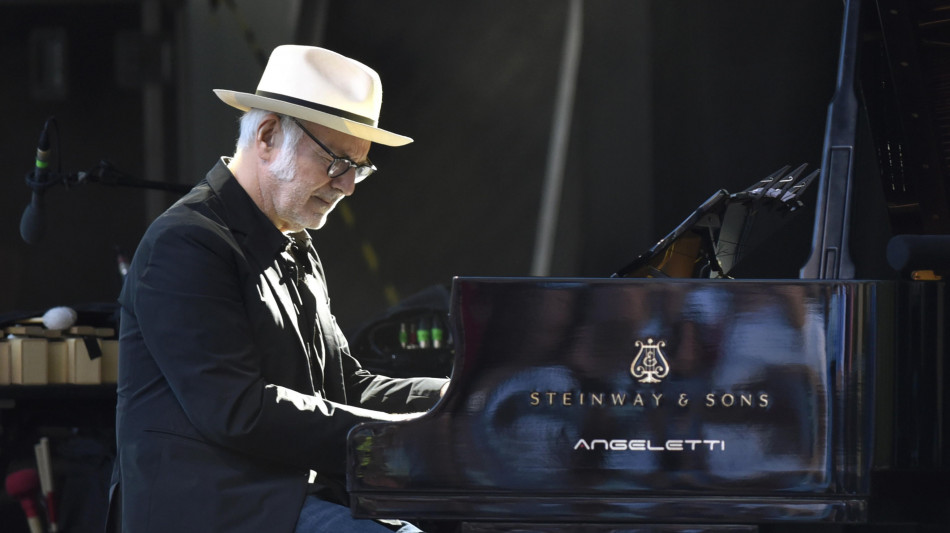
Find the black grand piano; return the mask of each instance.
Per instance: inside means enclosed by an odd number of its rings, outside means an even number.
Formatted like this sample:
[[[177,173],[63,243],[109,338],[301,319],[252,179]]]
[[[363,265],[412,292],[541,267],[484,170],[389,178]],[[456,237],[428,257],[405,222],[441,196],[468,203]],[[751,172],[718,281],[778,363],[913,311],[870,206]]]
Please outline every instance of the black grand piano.
[[[670,235],[609,278],[458,278],[453,281],[450,315],[457,345],[452,385],[439,406],[411,422],[364,424],[353,429],[348,438],[348,487],[356,516],[415,518],[433,531],[496,532],[622,532],[950,531],[950,322],[946,277],[950,272],[950,1],[852,0],[845,2],[837,91],[829,107],[823,158],[818,179],[812,252],[798,279],[741,279],[741,259],[754,255],[758,236],[794,212],[814,174],[784,169],[739,194],[717,193]]]

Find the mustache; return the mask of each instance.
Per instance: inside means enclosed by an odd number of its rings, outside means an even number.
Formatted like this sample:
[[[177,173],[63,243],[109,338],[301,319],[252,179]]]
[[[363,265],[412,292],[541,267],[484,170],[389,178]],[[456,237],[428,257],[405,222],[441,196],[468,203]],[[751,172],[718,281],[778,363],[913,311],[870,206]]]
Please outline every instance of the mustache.
[[[316,196],[330,205],[334,205],[344,198],[344,194],[337,192],[338,193],[325,194],[327,195],[322,194],[316,195]]]

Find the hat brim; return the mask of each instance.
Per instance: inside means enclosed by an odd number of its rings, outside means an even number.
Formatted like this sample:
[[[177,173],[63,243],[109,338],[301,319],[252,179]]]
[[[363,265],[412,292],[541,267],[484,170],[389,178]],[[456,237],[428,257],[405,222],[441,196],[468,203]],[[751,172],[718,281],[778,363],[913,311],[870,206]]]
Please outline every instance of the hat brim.
[[[255,108],[286,115],[325,126],[350,135],[373,142],[389,146],[402,146],[413,142],[412,138],[393,133],[379,128],[360,123],[307,107],[259,95],[222,89],[213,89],[214,93],[225,103],[243,111]]]

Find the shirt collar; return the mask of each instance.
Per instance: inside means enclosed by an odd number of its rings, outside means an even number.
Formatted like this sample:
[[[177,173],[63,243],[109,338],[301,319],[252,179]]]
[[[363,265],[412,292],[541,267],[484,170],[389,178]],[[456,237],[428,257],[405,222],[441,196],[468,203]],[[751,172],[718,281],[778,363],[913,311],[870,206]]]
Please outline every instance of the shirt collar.
[[[229,158],[221,158],[206,176],[206,180],[226,213],[225,217],[232,234],[242,243],[242,247],[254,257],[262,265],[268,265],[288,246],[288,237],[279,231],[255,203],[233,175],[227,165]],[[309,235],[305,236],[309,246]]]

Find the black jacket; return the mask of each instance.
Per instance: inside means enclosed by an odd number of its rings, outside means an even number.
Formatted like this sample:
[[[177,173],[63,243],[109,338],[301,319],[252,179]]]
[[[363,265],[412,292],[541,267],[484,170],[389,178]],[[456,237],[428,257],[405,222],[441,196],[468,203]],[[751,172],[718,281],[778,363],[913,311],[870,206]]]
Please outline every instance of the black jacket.
[[[117,433],[118,455],[113,482],[119,486],[123,532],[290,532],[294,528],[312,469],[330,480],[344,478],[346,432],[358,422],[383,417],[378,411],[399,412],[424,411],[434,405],[444,379],[395,379],[369,374],[353,357],[331,313],[322,268],[308,237],[306,258],[299,267],[290,267],[288,241],[255,205],[222,161],[218,163],[203,181],[153,223],[137,249],[119,300],[121,306]],[[292,281],[300,268],[300,293],[315,299],[316,321],[299,320]]]

